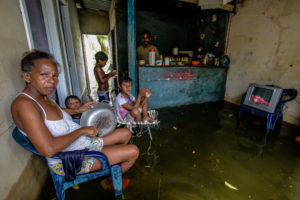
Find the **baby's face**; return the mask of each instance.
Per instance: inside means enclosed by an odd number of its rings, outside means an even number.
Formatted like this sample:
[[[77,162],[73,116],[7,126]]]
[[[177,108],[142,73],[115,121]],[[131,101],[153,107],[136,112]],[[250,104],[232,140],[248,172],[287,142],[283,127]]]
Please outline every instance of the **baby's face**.
[[[80,107],[81,105],[80,101],[77,99],[71,98],[70,100],[69,98],[67,105],[66,106],[71,109],[76,109]]]
[[[122,92],[128,95],[132,94],[131,93],[132,87],[132,82],[122,82],[121,87]]]

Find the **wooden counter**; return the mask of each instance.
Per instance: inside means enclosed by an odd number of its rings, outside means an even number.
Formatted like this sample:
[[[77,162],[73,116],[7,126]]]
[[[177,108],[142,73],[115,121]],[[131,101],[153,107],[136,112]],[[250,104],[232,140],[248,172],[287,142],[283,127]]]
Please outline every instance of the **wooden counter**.
[[[207,66],[203,67],[185,66],[153,66],[155,67],[138,66],[139,88],[148,88],[152,91],[152,95],[149,100],[149,107],[153,108],[170,107],[182,105],[197,104],[205,102],[219,101],[223,100],[225,89],[227,71],[228,67],[219,67]]]

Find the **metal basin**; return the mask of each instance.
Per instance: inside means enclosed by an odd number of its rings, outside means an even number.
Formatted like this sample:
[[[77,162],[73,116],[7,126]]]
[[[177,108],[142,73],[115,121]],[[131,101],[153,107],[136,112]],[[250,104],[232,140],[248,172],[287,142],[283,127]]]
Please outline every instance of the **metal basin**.
[[[94,106],[93,108],[86,111],[82,114],[80,121],[80,125],[83,126],[94,126],[98,129],[99,133],[100,136],[104,136],[110,133],[116,128],[117,122],[116,116],[114,110],[109,104],[103,103],[99,103],[92,105]]]

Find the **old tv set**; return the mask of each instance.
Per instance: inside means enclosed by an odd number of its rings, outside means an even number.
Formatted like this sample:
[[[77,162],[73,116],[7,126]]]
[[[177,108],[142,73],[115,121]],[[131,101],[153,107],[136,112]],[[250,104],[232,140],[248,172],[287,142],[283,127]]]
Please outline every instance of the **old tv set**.
[[[278,87],[266,85],[254,84],[250,84],[247,90],[243,103],[244,104],[250,107],[251,107],[270,113],[274,113],[277,106],[281,98],[282,93],[283,89]]]

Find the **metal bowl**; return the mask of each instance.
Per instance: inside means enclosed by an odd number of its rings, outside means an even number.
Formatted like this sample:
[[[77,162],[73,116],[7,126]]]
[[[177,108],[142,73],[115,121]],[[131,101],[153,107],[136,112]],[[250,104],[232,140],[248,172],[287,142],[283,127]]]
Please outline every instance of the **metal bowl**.
[[[99,133],[100,136],[104,136],[110,133],[116,128],[117,122],[116,116],[114,110],[109,104],[105,103],[98,103],[93,105],[93,108],[88,110],[84,112],[83,113],[80,120],[80,125],[83,126],[94,126],[98,129]]]

